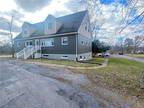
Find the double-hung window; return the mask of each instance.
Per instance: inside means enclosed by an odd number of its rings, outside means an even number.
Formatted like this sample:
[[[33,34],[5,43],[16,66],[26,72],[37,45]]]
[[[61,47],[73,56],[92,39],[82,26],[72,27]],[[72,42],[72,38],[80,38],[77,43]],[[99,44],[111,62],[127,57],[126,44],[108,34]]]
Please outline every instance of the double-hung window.
[[[48,38],[50,39],[46,39],[45,42],[45,46],[49,47],[54,46],[54,39],[52,38]]]
[[[47,47],[55,46],[54,45],[54,38],[51,38],[47,39],[43,39],[42,42],[42,46]]]
[[[61,44],[64,45],[68,45],[68,37],[62,37],[61,40]]]
[[[25,46],[32,46],[33,45],[32,41],[26,41],[25,44]]]
[[[52,23],[48,23],[48,29],[52,29]]]

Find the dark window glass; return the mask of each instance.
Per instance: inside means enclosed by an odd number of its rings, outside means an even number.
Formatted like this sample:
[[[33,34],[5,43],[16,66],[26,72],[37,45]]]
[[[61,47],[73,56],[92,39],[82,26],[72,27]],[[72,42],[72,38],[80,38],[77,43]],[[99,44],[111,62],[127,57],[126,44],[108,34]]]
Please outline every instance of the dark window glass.
[[[83,40],[81,43],[84,44]]]
[[[28,45],[29,45],[29,42],[25,43]]]
[[[30,45],[32,45],[32,42],[30,42]]]

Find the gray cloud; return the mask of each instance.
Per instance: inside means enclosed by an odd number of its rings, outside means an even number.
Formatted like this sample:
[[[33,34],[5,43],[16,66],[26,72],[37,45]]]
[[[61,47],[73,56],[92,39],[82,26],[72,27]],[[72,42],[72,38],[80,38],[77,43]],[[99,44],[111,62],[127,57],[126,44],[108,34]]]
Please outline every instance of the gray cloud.
[[[65,6],[72,11],[75,12],[86,9],[86,0],[68,0],[70,1],[66,3]]]
[[[39,10],[40,9],[41,9],[46,6],[51,2],[49,1],[53,1],[51,0],[15,0],[16,4],[20,7],[25,11],[30,12],[34,12]]]
[[[65,12],[66,11],[56,11],[54,14],[55,17],[58,17],[63,16],[69,13]]]
[[[16,10],[10,10],[12,11],[5,12],[2,14],[9,16],[14,16],[15,19],[18,20],[24,17],[24,14],[23,14]]]
[[[8,19],[1,17],[0,18],[0,29],[3,30],[9,31],[10,29],[10,24],[9,26],[10,23]],[[20,32],[20,27],[15,23],[13,23],[12,28],[12,32]]]
[[[0,35],[5,36],[7,36],[11,34],[7,32],[1,32],[0,30]]]

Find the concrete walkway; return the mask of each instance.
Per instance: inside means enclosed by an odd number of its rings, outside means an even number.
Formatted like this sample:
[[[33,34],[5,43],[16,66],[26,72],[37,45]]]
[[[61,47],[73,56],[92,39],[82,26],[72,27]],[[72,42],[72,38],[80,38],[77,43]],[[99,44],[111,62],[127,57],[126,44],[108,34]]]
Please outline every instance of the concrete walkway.
[[[33,64],[46,66],[57,67],[63,68],[76,69],[96,69],[106,67],[108,64],[108,59],[105,59],[105,61],[102,65],[89,67],[77,67],[64,65],[52,64],[39,62],[26,61],[24,62],[29,63]]]

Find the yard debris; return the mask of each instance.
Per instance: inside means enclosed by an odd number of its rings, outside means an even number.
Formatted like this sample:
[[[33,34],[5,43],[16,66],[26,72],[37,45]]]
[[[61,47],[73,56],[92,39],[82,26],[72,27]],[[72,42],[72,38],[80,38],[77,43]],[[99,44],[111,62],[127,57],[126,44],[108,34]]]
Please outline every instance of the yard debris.
[[[144,73],[143,71],[140,77],[140,88],[143,89],[144,89]]]

